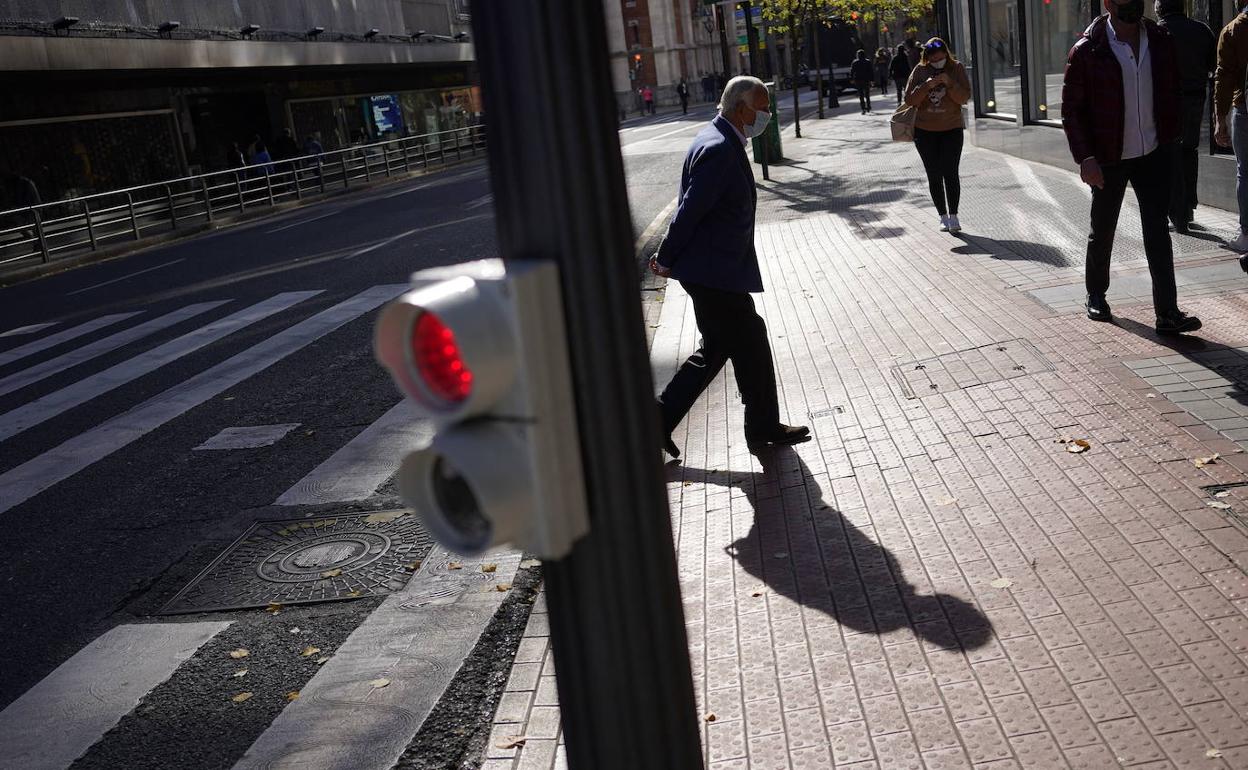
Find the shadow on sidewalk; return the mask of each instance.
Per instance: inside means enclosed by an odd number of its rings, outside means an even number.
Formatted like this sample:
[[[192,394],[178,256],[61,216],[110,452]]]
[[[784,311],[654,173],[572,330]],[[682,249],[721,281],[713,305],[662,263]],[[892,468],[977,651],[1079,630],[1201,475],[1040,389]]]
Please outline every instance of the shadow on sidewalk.
[[[1188,334],[1173,336],[1158,335],[1154,328],[1129,318],[1114,316],[1112,323],[1122,329],[1185,357],[1190,361],[1209,369],[1211,373],[1219,375],[1229,382],[1223,392],[1224,396],[1248,407],[1248,355],[1242,349],[1221,343],[1210,342],[1199,336]]]
[[[893,554],[858,529],[849,519],[823,500],[822,491],[806,465],[791,447],[769,449],[758,453],[763,473],[715,471],[670,465],[669,477],[742,490],[755,513],[750,533],[725,548],[747,571],[777,593],[804,607],[823,611],[845,627],[858,632],[881,635],[907,628],[924,642],[945,649],[976,649],[988,643],[992,634],[992,623],[972,604],[950,595],[919,595],[905,577]]]
[[[1064,250],[1051,245],[1029,241],[997,240],[983,236],[969,234],[964,231],[954,235],[965,244],[951,249],[952,253],[964,255],[987,255],[994,259],[1009,261],[1032,261],[1056,267],[1069,267],[1075,264]]]
[[[867,239],[879,239],[900,237],[906,232],[904,228],[893,226],[879,226],[872,224],[884,218],[877,206],[898,201],[906,197],[908,191],[902,187],[880,189],[878,188],[858,190],[856,185],[844,177],[823,174],[791,164],[793,168],[810,174],[805,180],[790,182],[771,180],[771,184],[759,185],[759,192],[771,194],[782,201],[783,208],[799,214],[811,214],[828,213],[837,215],[847,221],[857,235]]]

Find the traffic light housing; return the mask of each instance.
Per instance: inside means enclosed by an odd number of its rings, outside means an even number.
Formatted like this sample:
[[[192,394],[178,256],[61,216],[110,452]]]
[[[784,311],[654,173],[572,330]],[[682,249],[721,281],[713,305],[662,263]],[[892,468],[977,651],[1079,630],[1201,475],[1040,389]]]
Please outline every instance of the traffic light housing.
[[[470,556],[507,543],[544,558],[563,557],[589,526],[557,268],[552,262],[490,260],[421,271],[412,276],[412,290],[387,305],[380,314],[374,336],[374,353],[399,388],[436,427],[431,443],[405,457],[396,476],[399,493],[421,518],[435,539],[454,552]]]

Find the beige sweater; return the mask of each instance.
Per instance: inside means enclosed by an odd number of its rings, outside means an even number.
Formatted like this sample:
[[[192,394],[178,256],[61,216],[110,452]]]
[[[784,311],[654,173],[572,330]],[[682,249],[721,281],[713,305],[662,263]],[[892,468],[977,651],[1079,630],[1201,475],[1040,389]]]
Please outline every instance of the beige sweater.
[[[917,108],[916,128],[929,131],[945,131],[965,128],[961,107],[970,99],[971,85],[964,65],[959,62],[950,61],[942,71],[920,63],[912,72],[904,92],[906,104]],[[928,79],[942,72],[948,74],[949,86],[943,84],[933,87],[927,83]]]

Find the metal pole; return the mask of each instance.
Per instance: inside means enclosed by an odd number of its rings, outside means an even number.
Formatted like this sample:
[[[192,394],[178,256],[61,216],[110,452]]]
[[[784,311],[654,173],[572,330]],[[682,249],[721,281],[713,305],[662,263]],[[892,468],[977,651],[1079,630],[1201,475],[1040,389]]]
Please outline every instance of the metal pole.
[[[472,19],[482,91],[489,120],[486,128],[500,252],[504,259],[541,258],[557,262],[560,272],[592,529],[566,558],[543,566],[568,763],[573,770],[690,770],[703,765],[679,583],[659,448],[661,438],[640,302],[638,276],[608,59],[603,4],[581,0],[476,0]]]
[[[177,218],[175,202],[170,185],[166,184],[165,183],[164,188],[166,194],[168,207],[171,223],[171,229],[176,229],[176,224]]]
[[[50,260],[50,256],[48,251],[42,217],[38,209],[31,209],[34,218],[35,230],[41,256],[41,262],[47,264]]]
[[[344,185],[344,189],[350,189],[348,167],[346,159],[346,154],[344,151],[340,156],[340,164],[342,172]]]
[[[83,207],[85,223],[92,250],[94,251],[98,249],[98,244],[97,237],[95,233],[90,208],[90,200],[83,200]]]
[[[213,222],[213,215],[211,195],[206,177],[200,177],[201,189],[204,199],[206,222],[210,224]]]
[[[242,190],[241,178],[238,172],[235,172],[234,176],[236,185],[236,191],[239,203],[239,212],[242,213],[245,208],[245,199],[243,189]]]
[[[725,8],[721,5],[717,4],[713,6],[718,26],[718,33],[721,50],[723,73],[725,77],[730,77],[734,69],[730,63],[730,58],[726,28]]]
[[[750,74],[757,77],[760,72],[760,61],[758,41],[758,33],[753,20],[752,0],[743,0],[739,4],[742,10],[747,34],[748,51]]]
[[[131,194],[127,192],[126,196],[129,215],[131,221],[133,237],[136,241],[140,239],[140,230],[135,212],[133,199]]]

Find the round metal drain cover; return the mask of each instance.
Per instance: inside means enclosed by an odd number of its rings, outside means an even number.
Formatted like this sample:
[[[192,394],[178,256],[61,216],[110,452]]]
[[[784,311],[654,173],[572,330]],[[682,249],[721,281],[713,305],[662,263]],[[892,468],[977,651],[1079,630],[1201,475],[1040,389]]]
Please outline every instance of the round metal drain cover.
[[[432,546],[431,538],[420,526],[415,516],[405,511],[388,511],[373,513],[353,513],[329,518],[257,522],[166,605],[161,614],[170,614],[263,607],[273,603],[286,604],[310,603],[388,594],[404,587],[413,573],[416,562],[424,558]]]

